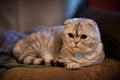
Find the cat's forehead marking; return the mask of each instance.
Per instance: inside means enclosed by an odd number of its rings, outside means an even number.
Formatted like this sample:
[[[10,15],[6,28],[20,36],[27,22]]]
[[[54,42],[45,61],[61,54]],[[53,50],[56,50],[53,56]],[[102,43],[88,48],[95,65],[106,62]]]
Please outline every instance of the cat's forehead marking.
[[[80,34],[81,32],[79,28],[83,27],[81,26],[81,22],[77,22],[75,25],[75,28],[76,36],[79,36],[79,32]]]

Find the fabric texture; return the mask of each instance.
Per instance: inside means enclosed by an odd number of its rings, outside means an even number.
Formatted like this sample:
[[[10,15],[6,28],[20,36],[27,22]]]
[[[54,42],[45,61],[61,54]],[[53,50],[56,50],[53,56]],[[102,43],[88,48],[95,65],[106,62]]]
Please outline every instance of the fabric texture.
[[[0,80],[120,80],[120,63],[117,62],[117,61],[109,59],[105,59],[103,63],[98,65],[87,67],[81,68],[78,70],[67,70],[66,68],[56,67],[49,67],[39,68],[35,68],[19,67],[13,68],[8,70],[3,73],[1,78]]]

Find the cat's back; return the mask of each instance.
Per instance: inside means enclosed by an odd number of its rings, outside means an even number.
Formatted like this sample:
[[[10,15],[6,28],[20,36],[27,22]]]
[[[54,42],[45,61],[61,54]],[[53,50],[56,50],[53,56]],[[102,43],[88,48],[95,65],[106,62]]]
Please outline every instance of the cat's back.
[[[64,26],[54,26],[56,27],[44,28],[44,29],[33,33],[27,36],[16,43],[13,49],[13,55],[18,58],[19,57],[27,53],[28,54],[34,54],[39,55],[44,58],[47,58],[48,56],[48,54],[51,58],[54,56],[50,56],[54,54],[52,53],[57,53],[60,47],[62,42],[61,43],[61,38],[62,32],[64,28]]]
[[[35,44],[36,42],[40,42],[40,41],[49,39],[56,38],[60,37],[64,28],[64,26],[57,26],[53,27],[45,27],[45,28],[38,31],[32,33],[19,41],[15,44],[15,48],[17,46],[21,47],[20,46],[22,47],[22,45],[26,46],[24,45],[28,46],[26,44],[30,45],[28,44],[32,45],[30,44]]]

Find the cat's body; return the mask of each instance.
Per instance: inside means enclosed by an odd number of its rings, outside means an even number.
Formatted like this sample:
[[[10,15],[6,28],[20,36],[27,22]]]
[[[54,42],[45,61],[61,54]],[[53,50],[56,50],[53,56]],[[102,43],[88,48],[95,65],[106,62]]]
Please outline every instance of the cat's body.
[[[62,37],[61,32],[63,31],[64,27],[65,26],[56,26],[58,27],[49,28],[45,28],[39,31],[35,32],[31,34],[25,38],[19,41],[15,46],[13,50],[14,54],[13,52],[14,56],[18,59],[18,61],[25,63],[23,64],[37,64],[37,65],[42,63],[44,61],[47,65],[50,64],[51,61],[53,61],[54,57],[55,59],[58,52],[60,49],[60,45],[62,45],[61,35]]]
[[[42,64],[40,63],[44,60],[46,64],[48,64],[52,61],[50,60],[57,61],[64,64],[68,69],[75,69],[79,68],[83,66],[87,66],[97,64],[102,62],[104,58],[103,44],[101,42],[99,30],[96,23],[92,20],[84,18],[76,18],[74,19],[70,19],[65,21],[66,26],[61,26],[45,29],[45,30],[34,33],[19,41],[15,46],[13,50],[14,54],[13,52],[14,56],[19,60],[17,61],[21,61],[25,64]]]

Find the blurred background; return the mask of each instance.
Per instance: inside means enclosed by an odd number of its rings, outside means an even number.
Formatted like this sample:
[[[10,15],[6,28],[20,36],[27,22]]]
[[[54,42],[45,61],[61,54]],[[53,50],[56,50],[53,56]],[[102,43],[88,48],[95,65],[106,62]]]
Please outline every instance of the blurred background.
[[[89,10],[86,9],[93,9],[97,11],[115,12],[119,12],[120,10],[120,4],[119,6],[120,1],[118,0],[84,0],[0,0],[0,31],[4,31],[10,29],[14,29],[18,31],[23,32],[27,30],[37,26],[40,25],[45,25],[52,26],[59,25],[63,24],[64,20],[69,18],[78,17],[84,17],[85,14],[87,18],[91,12],[84,12]]]
[[[64,20],[75,17],[77,18],[81,17],[90,18],[94,20],[98,23],[102,37],[102,40],[105,46],[104,48],[106,53],[106,55],[107,57],[116,59],[120,60],[120,19],[120,0],[0,0],[0,32],[3,32],[9,30],[15,30],[18,32],[25,32],[34,28],[41,25],[50,26],[62,25],[64,24]]]

